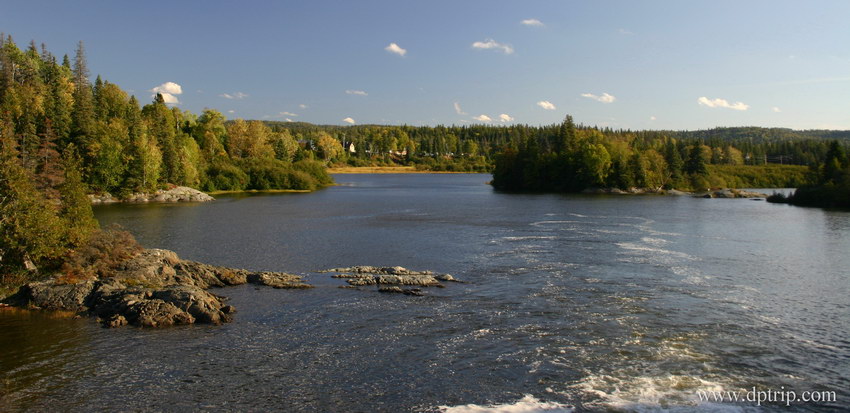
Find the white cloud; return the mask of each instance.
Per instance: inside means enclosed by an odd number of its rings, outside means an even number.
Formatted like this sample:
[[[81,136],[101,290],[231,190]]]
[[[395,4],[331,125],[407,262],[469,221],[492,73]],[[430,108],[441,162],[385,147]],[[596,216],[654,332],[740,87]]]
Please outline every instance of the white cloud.
[[[781,111],[782,110],[778,107],[775,106],[771,108],[772,111],[776,113],[780,113]]]
[[[525,19],[520,22],[524,25],[531,26],[541,27],[545,26],[540,20],[533,18],[529,18],[531,19]]]
[[[656,116],[650,116],[649,120],[652,121],[653,121],[657,120]]]
[[[299,104],[299,106],[298,104],[299,108],[304,109],[308,108],[308,105],[304,104]]]
[[[482,122],[491,122],[492,120],[490,117],[484,114],[481,115],[473,117],[473,119]]]
[[[235,113],[235,110],[228,110],[228,113],[231,114]]]
[[[347,123],[350,124],[355,124],[355,120],[354,119],[350,117],[345,117],[347,118],[342,119],[342,121]]]
[[[466,115],[467,113],[462,110],[460,105],[459,102],[454,102],[454,108],[457,114],[462,115]]]
[[[175,105],[180,103],[176,95],[182,94],[182,88],[179,84],[172,82],[166,82],[162,84],[151,89],[150,92],[152,92],[152,97],[154,97],[158,94],[162,95],[163,99],[166,104],[175,104]]]
[[[501,122],[509,122],[514,121],[514,118],[507,114],[503,114],[505,113],[499,115],[499,118]]]
[[[226,93],[220,94],[219,96],[227,99],[240,100],[241,100],[249,96],[250,95],[240,92],[236,92],[232,94]]]
[[[624,35],[634,35],[634,33],[626,29],[622,28],[621,27],[618,31],[619,34]]]
[[[288,122],[293,122],[293,120],[289,118],[285,118],[285,121]]]
[[[483,42],[479,41],[473,43],[471,47],[478,49],[496,49],[500,50],[506,54],[513,54],[514,50],[511,45],[499,43],[492,39],[486,39]]]
[[[407,51],[406,49],[402,48],[395,43],[391,43],[386,47],[383,49],[389,52],[396,54],[402,57],[406,55]]]
[[[286,111],[278,113],[281,116],[287,116],[296,117],[300,115],[290,112]]]
[[[741,111],[746,111],[750,106],[741,102],[737,102],[730,104],[727,100],[719,98],[711,99],[706,98],[708,97],[700,97],[698,100],[698,104],[706,106],[710,108],[726,108]]]
[[[607,93],[604,93],[600,96],[595,95],[590,93],[584,93],[580,96],[584,97],[599,101],[599,102],[606,103],[611,103],[615,101],[616,97]]]
[[[182,88],[179,84],[172,82],[166,82],[150,90],[150,91],[154,93],[166,93],[174,95],[178,95],[182,94]]]
[[[360,90],[346,90],[345,93],[348,94],[354,95],[367,96],[368,94],[367,92]]]
[[[548,110],[556,110],[556,106],[550,102],[548,101],[538,101],[536,104],[542,108]]]

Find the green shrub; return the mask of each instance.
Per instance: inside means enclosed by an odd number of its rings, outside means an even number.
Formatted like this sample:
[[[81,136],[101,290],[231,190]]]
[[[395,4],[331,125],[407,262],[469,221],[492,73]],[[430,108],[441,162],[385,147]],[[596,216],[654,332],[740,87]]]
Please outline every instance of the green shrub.
[[[302,160],[291,164],[294,170],[303,172],[311,176],[318,185],[319,186],[325,186],[333,184],[333,178],[328,174],[327,170],[321,162],[308,160]]]

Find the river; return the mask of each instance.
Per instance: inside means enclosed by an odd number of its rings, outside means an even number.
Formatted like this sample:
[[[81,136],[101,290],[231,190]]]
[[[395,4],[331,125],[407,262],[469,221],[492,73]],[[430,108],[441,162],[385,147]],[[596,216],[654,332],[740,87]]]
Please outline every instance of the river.
[[[310,194],[231,196],[203,204],[99,206],[94,211],[103,226],[119,222],[145,246],[172,249],[184,258],[225,266],[301,273],[316,289],[282,290],[247,285],[217,290],[239,310],[234,322],[220,326],[200,325],[161,329],[103,329],[93,319],[68,319],[37,312],[0,311],[0,411],[186,411],[473,411],[500,404],[521,412],[533,409],[654,411],[661,410],[745,410],[757,404],[698,400],[698,391],[770,390],[836,392],[837,402],[791,404],[799,410],[839,410],[850,402],[850,213],[738,199],[700,199],[684,196],[623,196],[496,193],[487,183],[489,174],[411,175],[336,175],[338,185]],[[401,266],[449,273],[462,280],[419,297],[337,288],[344,283],[316,270],[353,265]]]

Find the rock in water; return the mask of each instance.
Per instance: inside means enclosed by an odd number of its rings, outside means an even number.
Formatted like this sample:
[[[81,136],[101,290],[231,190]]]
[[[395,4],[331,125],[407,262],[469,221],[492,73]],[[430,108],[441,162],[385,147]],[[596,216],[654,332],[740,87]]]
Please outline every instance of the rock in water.
[[[128,324],[147,327],[158,327],[182,324],[203,323],[218,324],[231,321],[236,310],[233,306],[224,304],[226,298],[207,292],[208,288],[244,284],[248,282],[280,288],[311,288],[298,276],[284,273],[258,272],[214,266],[182,260],[171,250],[149,249],[126,261],[111,276],[73,283],[65,282],[61,276],[44,281],[30,283],[21,288],[19,295],[30,306],[44,309],[88,312],[97,315],[106,327],[119,327]]]
[[[283,288],[287,289],[298,288],[311,288],[311,286],[302,282],[300,277],[295,275],[283,273],[261,272],[257,273],[252,273],[247,276],[248,281],[254,284],[270,286],[274,288]]]
[[[107,193],[97,195],[93,194],[88,196],[92,204],[106,204],[119,202],[136,203],[161,202],[165,203],[184,202],[207,202],[215,200],[210,195],[189,187],[179,186],[166,190],[161,190],[151,193],[134,193],[122,199],[118,199]]]
[[[444,287],[439,281],[454,282],[460,282],[449,274],[438,274],[432,271],[413,271],[400,266],[390,267],[355,266],[318,271],[326,273],[331,272],[339,273],[330,277],[344,279],[350,286],[359,287],[374,285],[378,285],[378,292],[397,292],[409,295],[424,295],[419,288],[409,289],[403,289],[399,286],[436,287]]]

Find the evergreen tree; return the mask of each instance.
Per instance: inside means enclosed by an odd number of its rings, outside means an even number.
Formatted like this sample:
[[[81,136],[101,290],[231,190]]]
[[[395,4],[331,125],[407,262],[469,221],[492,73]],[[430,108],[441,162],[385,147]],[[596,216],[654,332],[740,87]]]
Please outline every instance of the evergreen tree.
[[[81,162],[74,145],[70,144],[63,153],[64,181],[60,188],[62,203],[60,215],[66,231],[65,237],[68,247],[76,248],[87,242],[94,231],[98,229],[98,223],[93,214],[90,201],[87,195],[87,191],[80,172]]]
[[[20,269],[37,270],[38,266],[56,259],[64,252],[62,237],[62,227],[54,206],[34,187],[32,176],[20,163],[14,141],[11,136],[11,125],[0,121],[0,273]]]

